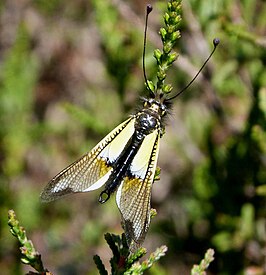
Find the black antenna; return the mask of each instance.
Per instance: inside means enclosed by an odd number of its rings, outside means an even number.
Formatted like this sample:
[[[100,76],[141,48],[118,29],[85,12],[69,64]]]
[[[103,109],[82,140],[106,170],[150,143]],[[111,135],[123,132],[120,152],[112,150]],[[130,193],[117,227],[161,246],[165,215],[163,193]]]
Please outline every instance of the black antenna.
[[[214,37],[213,42],[214,47],[211,53],[207,59],[205,61],[197,73],[193,78],[182,90],[172,97],[170,98],[165,99],[167,100],[171,100],[175,98],[184,92],[195,80],[201,72],[205,66],[208,62],[210,58],[211,58],[217,47],[220,42],[219,38],[215,38]]]
[[[151,5],[149,3],[146,8],[145,25],[144,36],[143,53],[142,59],[143,73],[146,86],[149,91],[150,95],[150,96],[154,96],[154,92],[150,89],[147,78],[146,74],[145,65],[145,58],[146,48],[147,32],[148,18],[149,14],[152,10],[153,9]]]

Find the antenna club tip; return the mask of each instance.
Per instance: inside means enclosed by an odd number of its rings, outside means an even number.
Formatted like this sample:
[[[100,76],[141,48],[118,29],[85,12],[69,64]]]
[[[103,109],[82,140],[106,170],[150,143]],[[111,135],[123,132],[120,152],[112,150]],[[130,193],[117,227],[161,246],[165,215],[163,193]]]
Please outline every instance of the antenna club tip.
[[[213,42],[214,47],[217,47],[220,42],[220,39],[219,38],[215,38],[214,37]]]
[[[147,14],[149,14],[152,10],[153,8],[151,4],[147,4]]]

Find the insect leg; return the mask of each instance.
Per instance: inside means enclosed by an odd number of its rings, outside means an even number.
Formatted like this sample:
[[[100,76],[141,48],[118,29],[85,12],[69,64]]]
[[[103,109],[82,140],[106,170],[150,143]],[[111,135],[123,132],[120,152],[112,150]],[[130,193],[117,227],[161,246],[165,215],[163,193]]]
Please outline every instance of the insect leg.
[[[109,189],[106,189],[104,190],[100,193],[98,201],[103,204],[104,203],[110,198],[111,192]]]

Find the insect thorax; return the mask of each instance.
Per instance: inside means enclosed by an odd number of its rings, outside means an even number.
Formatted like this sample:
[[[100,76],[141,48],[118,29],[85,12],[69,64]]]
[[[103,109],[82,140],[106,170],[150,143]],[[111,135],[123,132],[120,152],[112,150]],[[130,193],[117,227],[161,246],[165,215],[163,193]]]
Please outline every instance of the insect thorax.
[[[145,99],[144,104],[144,108],[139,112],[135,115],[136,119],[135,126],[137,132],[141,135],[147,135],[151,133],[155,130],[159,129],[160,133],[161,133],[164,127],[163,128],[162,122],[162,118],[166,113],[166,106],[162,103],[154,99]]]

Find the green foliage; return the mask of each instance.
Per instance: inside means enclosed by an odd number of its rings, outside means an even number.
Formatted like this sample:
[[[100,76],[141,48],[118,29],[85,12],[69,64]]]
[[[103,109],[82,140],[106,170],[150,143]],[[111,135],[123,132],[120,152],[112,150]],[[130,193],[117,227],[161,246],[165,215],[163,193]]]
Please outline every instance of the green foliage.
[[[95,255],[93,258],[98,270],[100,275],[107,275],[108,273],[105,268],[104,263],[103,265],[102,261],[98,255]]]
[[[117,275],[122,274],[126,274],[128,275],[133,274],[137,275],[143,274],[144,271],[150,269],[154,263],[158,261],[161,257],[165,256],[167,250],[167,246],[162,246],[149,256],[148,259],[139,264],[138,260],[146,254],[146,250],[144,248],[140,248],[136,251],[134,253],[130,254],[129,248],[127,244],[126,239],[123,233],[121,237],[117,235],[107,233],[105,235],[105,239],[111,250],[112,250],[113,256],[110,260],[111,268],[111,274]],[[32,266],[38,273],[31,272],[30,274],[52,274],[48,270],[44,268],[43,263],[41,259],[41,255],[36,250],[31,240],[28,239],[24,228],[20,226],[15,214],[14,210],[8,210],[8,224],[10,227],[10,231],[12,235],[16,237],[19,242],[20,249],[21,253],[21,260],[23,264]],[[100,275],[107,275],[108,273],[101,259],[97,254],[93,258],[98,270]]]
[[[158,248],[157,248],[155,252],[151,253],[147,260],[146,260],[141,263],[138,262],[133,264],[124,274],[126,275],[130,275],[130,274],[134,275],[143,274],[144,272],[145,271],[151,268],[155,262],[157,262],[161,257],[165,256],[166,250],[167,252],[167,248],[166,246],[162,246]]]
[[[253,28],[259,31],[251,33],[246,24],[232,24],[225,20],[221,22],[225,32],[222,34],[223,48],[229,51],[231,59],[221,64],[221,68],[213,80],[220,95],[224,97],[224,102],[238,98],[238,103],[230,109],[225,109],[226,114],[222,120],[217,117],[209,126],[209,131],[206,141],[206,158],[195,170],[193,178],[193,185],[197,198],[195,199],[202,209],[208,209],[196,217],[197,221],[208,219],[209,223],[209,236],[212,236],[212,244],[217,252],[218,258],[222,257],[224,274],[234,274],[239,272],[241,250],[247,250],[250,243],[254,242],[262,248],[265,238],[261,230],[261,223],[265,218],[265,199],[258,194],[263,195],[263,187],[266,180],[265,167],[263,160],[265,153],[265,139],[266,122],[265,109],[261,101],[265,92],[265,64],[265,51],[262,38],[259,34],[260,24],[256,17],[261,18],[262,12],[255,15],[255,11],[246,1],[241,4],[244,18],[248,18],[246,22],[254,18]],[[240,113],[241,103],[246,107],[246,119],[243,119],[241,127],[236,130],[229,120],[229,112]],[[247,85],[247,79],[241,75],[241,70],[245,70],[250,82],[250,86]],[[217,14],[224,14],[221,7],[216,10]],[[225,135],[220,142],[218,136],[222,136],[221,129]],[[227,56],[224,51],[223,56]]]
[[[39,9],[48,14],[52,14],[59,10],[62,5],[63,0],[55,0],[47,1],[41,0],[38,0],[34,1],[34,3]]]
[[[35,57],[30,51],[30,39],[23,24],[18,29],[17,38],[13,46],[7,54],[3,62],[0,78],[0,121],[1,125],[0,132],[1,142],[0,146],[2,149],[5,157],[2,166],[6,175],[17,175],[23,168],[23,158],[30,142],[31,120],[30,112],[32,109],[33,93],[33,89],[37,79],[38,67],[38,63]]]
[[[212,249],[208,249],[204,256],[204,258],[200,263],[199,265],[194,265],[191,271],[191,275],[206,275],[206,270],[210,264],[214,259],[214,250]]]
[[[10,227],[10,231],[12,235],[16,237],[19,242],[20,249],[21,255],[21,259],[22,263],[28,265],[32,266],[35,270],[39,272],[39,274],[42,274],[47,271],[44,267],[41,258],[41,256],[38,251],[36,251],[31,240],[28,239],[26,233],[25,229],[21,226],[20,227],[19,222],[16,218],[16,216],[14,210],[9,210],[8,215],[9,221],[8,219],[8,224]]]
[[[106,132],[106,127],[102,121],[95,119],[95,116],[91,114],[91,115],[85,110],[72,104],[66,102],[64,105],[65,110],[74,118],[82,124],[85,126],[83,127],[91,128],[96,132],[100,134],[105,134]]]
[[[111,234],[106,234],[105,238],[109,246],[113,253],[113,256],[110,261],[111,267],[111,274],[116,275],[123,274],[128,275],[132,274],[133,275],[141,275],[145,271],[151,268],[155,262],[157,262],[161,257],[165,256],[166,251],[168,247],[164,246],[157,248],[155,252],[151,253],[147,260],[146,260],[141,263],[138,260],[146,254],[146,250],[144,248],[140,248],[131,255],[128,247],[126,241],[124,233],[121,238],[119,236]],[[104,275],[108,274],[99,256],[95,254],[94,258],[95,264],[96,264],[100,274]]]
[[[132,69],[136,64],[141,54],[141,46],[133,42],[138,38],[136,32],[125,22],[121,21],[121,17],[118,12],[115,6],[103,0],[92,0],[95,11],[95,15],[102,41],[103,51],[108,72],[110,76],[112,76],[116,85],[116,89],[121,99],[124,100],[126,90],[126,86],[130,78]]]
[[[156,49],[154,52],[154,56],[157,62],[157,80],[158,80],[156,89],[165,93],[170,93],[172,89],[172,86],[168,84],[168,85],[164,84],[165,79],[166,77],[166,73],[169,68],[172,64],[177,58],[177,53],[171,53],[176,42],[179,37],[180,39],[180,32],[178,29],[181,19],[180,13],[181,11],[181,6],[179,1],[169,1],[167,7],[167,11],[164,15],[164,19],[165,27],[161,28],[159,32],[162,40],[163,48],[162,50]],[[150,90],[155,91],[154,84],[153,84],[149,82]]]
[[[146,90],[143,86],[141,60],[145,7],[138,1],[79,1],[68,2],[59,0],[49,1],[39,0],[22,5],[13,5],[11,18],[9,1],[0,2],[1,24],[5,27],[0,29],[0,49],[1,59],[0,84],[0,214],[6,216],[7,209],[13,208],[34,238],[35,246],[42,249],[42,257],[57,274],[66,274],[66,270],[75,274],[96,274],[91,255],[100,254],[105,265],[103,233],[121,231],[114,201],[101,207],[96,202],[98,193],[80,195],[49,205],[40,205],[36,199],[43,186],[56,172],[93,147],[110,128],[108,122],[117,123],[126,115],[121,109],[129,110],[136,105],[135,97]],[[174,101],[160,153],[161,180],[155,182],[152,206],[156,207],[159,215],[154,219],[145,244],[148,248],[163,242],[169,247],[167,255],[147,273],[155,274],[188,274],[190,268],[208,246],[215,249],[215,261],[209,267],[212,274],[247,274],[251,270],[265,275],[265,249],[266,169],[265,165],[266,143],[265,43],[266,7],[264,1],[192,0],[183,2],[181,29],[183,38],[177,40],[180,57],[174,64],[178,69],[168,71],[167,80],[172,83],[175,91],[182,89],[192,78],[210,51],[211,42],[214,37],[220,37],[221,44],[203,72],[186,93]],[[0,269],[3,274],[23,274],[17,260],[17,244],[8,232],[5,219],[1,215],[0,224]],[[158,16],[155,12],[164,13],[166,1],[156,1],[148,28],[147,53],[148,76],[153,76],[151,49],[160,47]],[[154,54],[159,61],[164,51],[155,50]],[[140,264],[141,259],[132,259]],[[167,85],[164,92],[171,90]],[[166,59],[162,69],[167,67]],[[97,101],[96,97],[105,99]]]

